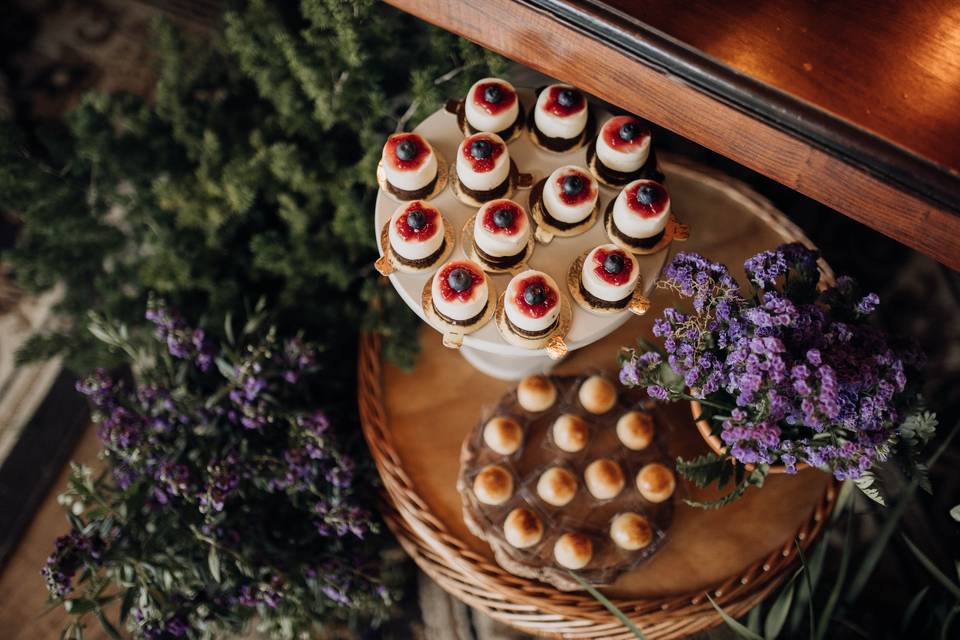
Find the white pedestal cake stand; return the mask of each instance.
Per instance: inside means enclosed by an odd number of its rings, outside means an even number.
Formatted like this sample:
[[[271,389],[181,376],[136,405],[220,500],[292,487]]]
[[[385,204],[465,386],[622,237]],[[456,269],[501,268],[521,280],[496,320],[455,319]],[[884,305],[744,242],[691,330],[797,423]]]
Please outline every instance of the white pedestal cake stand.
[[[584,347],[610,334],[629,319],[630,311],[609,315],[596,315],[583,310],[570,298],[565,286],[569,266],[582,252],[609,241],[604,230],[601,216],[585,234],[567,238],[556,237],[548,244],[537,242],[528,267],[548,273],[556,280],[573,311],[570,328],[564,340],[570,351]],[[500,335],[493,320],[474,333],[464,336],[460,351],[469,363],[484,374],[504,380],[516,380],[533,373],[549,370],[556,363],[548,357],[544,349],[529,350],[509,344]],[[560,166],[573,165],[586,168],[586,146],[564,154],[546,152],[534,145],[526,133],[509,144],[509,153],[521,172],[532,174],[534,184]],[[464,137],[457,124],[456,116],[442,109],[428,116],[415,130],[430,142],[450,165],[452,181],[458,145]],[[458,201],[449,185],[431,201],[453,227],[457,245],[449,259],[466,258],[460,239],[463,226],[477,210]],[[421,305],[421,293],[427,280],[433,276],[432,272],[411,274],[396,272],[389,275],[389,279],[407,305],[423,320],[429,324]],[[668,248],[658,253],[638,257],[643,295],[649,295],[668,256]],[[375,223],[378,240],[382,228],[399,204],[381,190],[377,193]],[[601,212],[619,191],[601,186],[599,204]],[[520,189],[511,197],[530,211],[530,189]],[[498,293],[503,293],[511,275],[490,274]],[[523,109],[529,110],[535,99],[533,91],[519,89]],[[599,127],[610,115],[592,106]]]

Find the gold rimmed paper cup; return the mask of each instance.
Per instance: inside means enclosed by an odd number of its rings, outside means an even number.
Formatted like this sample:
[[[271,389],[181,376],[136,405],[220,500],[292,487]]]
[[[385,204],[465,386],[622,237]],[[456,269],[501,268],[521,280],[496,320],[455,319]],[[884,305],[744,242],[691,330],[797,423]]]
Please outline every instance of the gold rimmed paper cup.
[[[461,245],[466,256],[478,264],[488,273],[501,274],[506,273],[515,275],[526,268],[535,248],[535,241],[533,233],[529,235],[523,258],[517,264],[506,268],[494,266],[482,258],[477,251],[474,240],[474,229],[476,213],[468,219],[461,232]]]
[[[430,145],[437,160],[437,177],[433,188],[429,194],[425,195],[410,196],[408,192],[403,192],[392,185],[386,178],[386,173],[382,163],[382,158],[378,163],[376,173],[377,181],[381,190],[393,200],[397,202],[408,202],[414,200],[430,200],[434,198],[442,192],[446,186],[450,172],[449,171],[448,164],[443,156],[436,148]]]
[[[613,315],[627,311],[641,316],[649,309],[650,301],[642,293],[642,274],[638,279],[631,297],[624,307],[601,307],[590,303],[583,295],[581,288],[581,282],[582,268],[585,260],[592,248],[579,255],[572,263],[567,274],[567,285],[568,291],[576,303],[584,310],[597,315]]]
[[[537,241],[546,244],[550,243],[554,237],[571,237],[583,234],[591,228],[599,216],[600,206],[599,196],[595,207],[585,219],[571,228],[561,229],[552,225],[546,221],[543,209],[542,192],[548,178],[544,178],[536,183],[531,191],[529,202],[529,208],[530,214],[537,226],[534,235]]]
[[[500,294],[497,300],[495,318],[498,330],[505,341],[514,346],[532,350],[545,349],[549,357],[554,360],[559,360],[567,354],[568,348],[564,339],[569,330],[572,317],[572,308],[566,297],[560,294],[560,314],[556,325],[552,331],[540,337],[532,338],[520,335],[511,330],[507,322],[503,299],[505,294]]]
[[[413,266],[402,263],[395,254],[389,242],[389,229],[390,219],[381,227],[380,240],[381,256],[374,264],[375,269],[382,275],[389,275],[394,272],[411,273],[421,273],[428,272],[445,262],[452,252],[455,245],[455,236],[454,231],[444,216],[439,214],[444,226],[444,248],[440,255],[428,265],[418,266]]]
[[[680,223],[672,212],[665,226],[662,237],[653,245],[649,247],[635,247],[623,241],[612,231],[612,210],[616,200],[614,197],[605,209],[603,220],[605,230],[610,241],[626,251],[635,255],[651,255],[666,249],[674,241],[685,241],[689,238],[690,230],[688,225]]]
[[[487,303],[481,316],[469,325],[463,325],[451,323],[438,315],[434,308],[432,297],[432,277],[427,280],[421,293],[421,305],[429,324],[443,335],[443,345],[448,348],[459,349],[462,344],[464,336],[473,333],[481,328],[494,316],[497,299],[497,293],[493,281],[485,275],[488,292]]]

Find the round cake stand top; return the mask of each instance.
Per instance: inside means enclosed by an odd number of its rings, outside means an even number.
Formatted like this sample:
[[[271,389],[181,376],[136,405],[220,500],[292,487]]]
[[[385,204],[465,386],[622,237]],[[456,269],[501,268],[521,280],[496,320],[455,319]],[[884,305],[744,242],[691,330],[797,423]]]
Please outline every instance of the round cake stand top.
[[[568,238],[556,237],[548,245],[537,242],[529,266],[547,273],[557,282],[562,294],[569,299],[565,285],[569,266],[581,253],[598,245],[610,242],[603,228],[602,220],[598,220],[586,233]],[[573,164],[586,170],[586,147],[562,154],[552,153],[539,149],[525,133],[509,144],[509,153],[521,172],[532,174],[534,183],[547,176],[556,168]],[[628,311],[613,315],[594,315],[583,310],[570,298],[574,315],[565,342],[569,350],[581,348],[606,335],[626,322],[631,315]],[[426,138],[450,165],[450,180],[454,180],[453,170],[458,146],[464,137],[457,124],[456,116],[441,109],[427,117],[414,131]],[[508,344],[502,338],[492,320],[475,333],[464,336],[463,345],[479,351],[514,357],[544,357],[545,349],[532,350]],[[466,257],[461,242],[461,231],[468,219],[476,213],[476,209],[460,202],[449,185],[431,202],[454,228],[457,245],[449,259],[462,259]],[[433,276],[432,272],[411,274],[396,272],[389,275],[389,279],[407,305],[426,322],[421,303],[421,295],[425,282]],[[669,248],[656,254],[638,257],[644,295],[649,294],[668,256]],[[377,193],[375,223],[377,236],[399,204],[380,189]],[[511,198],[530,211],[530,189],[518,189]],[[619,192],[601,185],[599,200],[601,211]],[[490,274],[498,292],[502,294],[511,276]],[[529,109],[534,101],[534,93],[528,89],[518,89],[524,108]],[[610,115],[591,105],[599,126]],[[681,207],[679,217],[683,221],[685,211]]]
[[[528,629],[579,634],[625,632],[601,605],[584,593],[563,593],[547,585],[514,576],[496,566],[489,546],[469,533],[462,519],[462,505],[456,489],[461,444],[485,408],[493,404],[511,385],[484,377],[424,330],[423,353],[412,374],[379,364],[375,341],[363,341],[359,395],[363,427],[390,499],[403,526],[401,538],[425,567],[429,557],[430,569],[450,567],[443,575],[460,585],[457,593],[509,621],[503,602],[527,608],[515,622]],[[613,586],[603,589],[640,626],[672,620],[657,637],[678,637],[687,633],[686,615],[712,616],[705,592],[740,614],[783,577],[796,557],[795,538],[808,547],[830,515],[837,496],[837,486],[829,475],[811,469],[795,475],[771,476],[761,490],[750,490],[741,500],[720,510],[699,510],[679,504],[666,544],[649,562],[622,576]],[[698,168],[665,162],[675,199],[682,203],[700,232],[692,238],[688,248],[729,265],[736,276],[743,277],[739,266],[750,254],[786,241],[806,241],[803,234],[765,201],[738,182]],[[578,351],[556,368],[557,375],[581,373],[590,367],[615,372],[617,348],[649,334],[652,321],[673,298],[658,290],[651,312],[585,349]],[[665,411],[670,455],[695,455],[707,451],[686,406],[676,404]],[[710,490],[691,490],[692,497],[703,499],[717,496]]]

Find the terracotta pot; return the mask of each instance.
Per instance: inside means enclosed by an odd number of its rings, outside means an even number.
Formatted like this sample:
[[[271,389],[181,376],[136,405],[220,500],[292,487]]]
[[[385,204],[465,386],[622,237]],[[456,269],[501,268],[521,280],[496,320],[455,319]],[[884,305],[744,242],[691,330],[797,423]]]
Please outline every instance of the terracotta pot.
[[[726,455],[726,450],[720,438],[712,434],[712,429],[710,423],[706,420],[696,420],[696,418],[702,414],[702,405],[696,400],[690,400],[692,415],[696,421],[696,425],[700,434],[713,452],[719,455]],[[785,465],[779,464],[774,465],[770,465],[768,472],[771,474],[782,474],[786,473],[786,469]],[[809,468],[809,465],[805,463],[800,463],[796,465],[797,471]],[[744,465],[748,471],[752,471],[755,466],[751,464]]]

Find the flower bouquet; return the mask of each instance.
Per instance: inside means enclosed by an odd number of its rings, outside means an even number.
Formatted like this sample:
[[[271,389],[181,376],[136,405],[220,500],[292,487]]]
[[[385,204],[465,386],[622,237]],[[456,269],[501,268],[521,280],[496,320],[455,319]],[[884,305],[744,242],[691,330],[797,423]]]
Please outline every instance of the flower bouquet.
[[[746,295],[726,267],[694,253],[680,253],[668,264],[658,285],[692,301],[692,309],[667,308],[654,323],[653,334],[662,339],[662,350],[642,340],[640,348],[622,350],[620,380],[626,386],[644,386],[651,397],[665,401],[688,400],[700,406],[698,420],[706,422],[716,450],[690,460],[678,459],[677,472],[701,487],[716,483],[720,489],[733,486],[722,498],[708,502],[687,501],[696,506],[719,507],[739,498],[751,485],[761,486],[774,464],[783,472],[796,473],[801,464],[828,470],[838,479],[852,479],[869,497],[883,502],[873,474],[877,464],[895,457],[909,475],[926,473],[916,454],[935,432],[936,417],[925,411],[915,385],[922,358],[917,349],[898,347],[884,332],[866,322],[880,300],[874,293],[863,294],[853,280],[842,276],[831,286],[822,285],[817,253],[795,243],[755,255],[743,264],[753,290]]]
[[[119,619],[135,638],[205,638],[241,632],[255,617],[265,636],[290,639],[310,635],[319,622],[353,621],[368,626],[389,614],[402,575],[383,553],[393,547],[377,536],[379,521],[367,507],[375,498],[346,440],[357,431],[336,426],[345,419],[323,411],[337,392],[314,346],[298,337],[283,340],[263,324],[261,308],[237,330],[227,317],[224,343],[216,347],[201,328],[191,328],[174,312],[160,304],[151,304],[146,316],[156,327],[149,339],[95,318],[91,328],[95,335],[127,356],[133,376],[113,378],[101,370],[80,381],[77,388],[91,400],[105,468],[99,477],[88,468],[76,466],[61,502],[67,507],[72,531],[59,539],[42,572],[54,602],[62,603],[73,618],[62,637],[81,638],[85,617],[96,617],[111,637],[120,637],[105,612],[109,602],[119,602]]]

